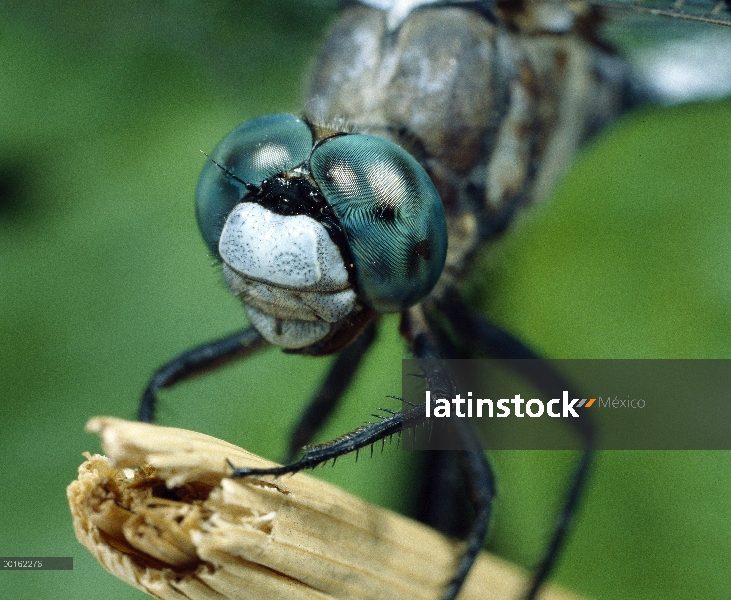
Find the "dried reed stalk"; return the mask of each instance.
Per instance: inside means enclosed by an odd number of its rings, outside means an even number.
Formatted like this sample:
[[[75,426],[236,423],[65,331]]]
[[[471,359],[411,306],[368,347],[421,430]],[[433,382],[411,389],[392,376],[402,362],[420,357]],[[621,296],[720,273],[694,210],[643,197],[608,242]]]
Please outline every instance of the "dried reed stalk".
[[[178,600],[239,599],[409,599],[438,599],[453,569],[460,545],[423,525],[367,503],[331,485],[300,473],[290,477],[235,480],[227,478],[227,459],[237,466],[265,467],[273,464],[230,444],[199,433],[103,417],[90,419],[86,430],[99,434],[107,457],[86,454],[88,460],[79,469],[79,477],[67,490],[77,537],[110,573],[157,598]],[[482,553],[459,598],[489,600],[518,599],[527,582],[526,575],[500,559]],[[548,588],[542,600],[577,600],[567,593]]]

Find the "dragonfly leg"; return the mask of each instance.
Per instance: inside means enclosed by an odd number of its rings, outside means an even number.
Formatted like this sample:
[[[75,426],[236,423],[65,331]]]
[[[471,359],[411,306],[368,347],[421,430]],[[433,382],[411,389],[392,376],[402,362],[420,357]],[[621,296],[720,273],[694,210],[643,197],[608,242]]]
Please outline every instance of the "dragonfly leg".
[[[375,339],[376,331],[374,320],[354,341],[339,353],[318,390],[302,414],[298,423],[291,436],[289,444],[287,462],[293,462],[304,446],[310,443],[317,432],[331,414],[356,373],[363,358]]]
[[[483,544],[488,529],[492,508],[492,502],[495,495],[495,484],[493,472],[478,438],[469,421],[462,419],[454,419],[450,422],[463,450],[443,451],[451,453],[457,458],[463,474],[469,501],[472,505],[474,513],[473,520],[465,539],[466,546],[455,573],[450,581],[444,594],[442,600],[452,600],[456,598]],[[422,311],[421,307],[417,306],[409,310],[404,316],[402,324],[402,333],[410,343],[411,348],[426,376],[428,389],[440,397],[454,398],[457,390],[438,349],[437,340]]]
[[[206,343],[187,351],[168,362],[155,372],[142,396],[138,412],[138,420],[151,423],[154,419],[158,391],[164,388],[173,386],[180,381],[197,376],[207,371],[246,357],[269,345],[254,328],[248,328],[226,337]]]
[[[442,300],[436,302],[437,309],[445,316],[458,337],[478,354],[508,359],[537,359],[524,364],[524,369],[519,373],[540,388],[569,390],[572,397],[582,397],[570,391],[573,386],[558,373],[532,349],[508,332],[484,319],[472,311],[461,300],[454,291],[449,291]],[[569,486],[550,542],[534,574],[530,588],[525,596],[526,600],[533,600],[550,575],[559,557],[565,543],[587,482],[594,456],[594,432],[592,422],[585,416],[580,420],[568,419],[583,441],[583,449]]]
[[[492,470],[470,424],[457,421],[455,431],[464,449],[455,452],[466,479],[469,499],[474,509],[474,522],[467,536],[465,551],[459,562],[457,570],[447,586],[443,600],[455,599],[483,543],[487,530],[495,490]],[[415,406],[405,411],[391,414],[329,442],[307,448],[301,458],[287,465],[265,469],[237,468],[231,464],[233,478],[241,477],[271,475],[278,476],[316,467],[320,464],[366,447],[386,438],[400,433],[405,422],[414,427],[427,420],[422,406]],[[454,384],[444,364],[438,360],[439,355],[425,320],[418,307],[409,310],[404,316],[405,327],[402,331],[410,343],[411,349],[423,370],[428,388],[438,395],[446,394],[450,397],[455,396]]]

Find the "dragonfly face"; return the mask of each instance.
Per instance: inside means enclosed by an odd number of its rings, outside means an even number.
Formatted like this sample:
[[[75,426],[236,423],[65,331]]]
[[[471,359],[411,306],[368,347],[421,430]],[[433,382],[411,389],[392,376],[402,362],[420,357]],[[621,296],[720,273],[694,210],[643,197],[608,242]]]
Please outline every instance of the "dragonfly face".
[[[269,342],[290,350],[309,348],[309,353],[320,354],[338,350],[352,340],[377,313],[400,312],[415,304],[431,290],[442,272],[447,248],[446,225],[442,205],[433,184],[420,165],[401,148],[384,139],[366,135],[349,135],[314,127],[292,115],[274,115],[247,122],[228,135],[215,150],[200,179],[195,199],[199,226],[210,250],[222,260],[224,275],[231,291],[242,299],[250,321]]]

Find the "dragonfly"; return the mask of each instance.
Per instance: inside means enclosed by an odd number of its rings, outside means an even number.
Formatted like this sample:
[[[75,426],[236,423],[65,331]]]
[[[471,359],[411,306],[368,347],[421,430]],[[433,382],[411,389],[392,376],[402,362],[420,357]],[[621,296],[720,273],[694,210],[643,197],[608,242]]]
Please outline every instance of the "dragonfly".
[[[241,298],[252,327],[187,351],[157,370],[143,396],[138,418],[153,421],[158,391],[227,362],[246,358],[270,345],[311,356],[337,355],[322,385],[306,409],[290,443],[290,459],[284,467],[267,470],[232,469],[235,477],[279,475],[311,468],[401,432],[406,416],[393,410],[331,442],[307,447],[343,394],[373,342],[380,314],[401,313],[401,332],[412,354],[423,361],[459,354],[522,358],[540,358],[528,345],[473,312],[458,292],[478,252],[510,227],[523,208],[545,199],[581,145],[628,109],[651,99],[683,100],[687,85],[665,86],[668,77],[649,68],[637,75],[599,36],[603,13],[627,10],[712,25],[731,25],[731,6],[725,1],[571,3],[556,1],[502,1],[376,0],[345,3],[316,63],[303,116],[274,115],[249,121],[229,134],[209,156],[195,196],[199,228],[211,253],[220,261],[230,291]],[[455,599],[487,532],[496,487],[491,466],[468,427],[459,427],[466,449],[457,458],[473,502],[474,521],[466,537],[466,548],[442,598]],[[579,461],[556,528],[525,598],[535,598],[560,554],[591,465],[592,432],[587,425],[579,431],[587,445]],[[424,366],[428,386],[450,396],[453,384],[444,368]],[[705,94],[728,93],[714,88],[717,76]]]

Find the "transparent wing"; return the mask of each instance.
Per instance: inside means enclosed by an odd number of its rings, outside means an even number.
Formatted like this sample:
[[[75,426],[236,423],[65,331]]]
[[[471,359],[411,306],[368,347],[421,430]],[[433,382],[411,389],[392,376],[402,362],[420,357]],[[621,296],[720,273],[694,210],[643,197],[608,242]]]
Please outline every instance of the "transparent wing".
[[[670,104],[722,98],[731,95],[731,2],[724,0],[603,0],[590,3],[602,9],[606,16],[603,34],[628,59],[643,94],[654,101]]]
[[[591,4],[614,12],[629,11],[654,16],[663,16],[672,17],[682,20],[721,25],[731,26],[731,2],[727,0],[601,0],[595,1],[591,0]]]

